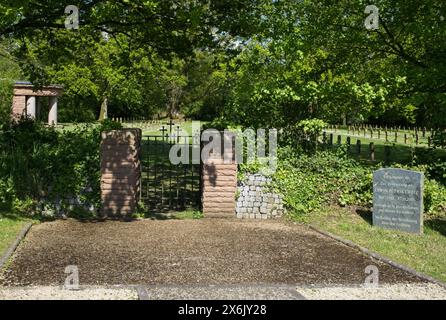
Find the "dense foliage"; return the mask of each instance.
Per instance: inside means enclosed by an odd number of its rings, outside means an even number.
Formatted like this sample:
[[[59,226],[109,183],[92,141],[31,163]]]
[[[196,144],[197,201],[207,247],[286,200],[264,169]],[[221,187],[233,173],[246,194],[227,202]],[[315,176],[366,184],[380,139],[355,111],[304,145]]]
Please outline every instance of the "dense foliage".
[[[60,102],[60,120],[70,122],[90,121],[110,117],[134,117],[181,116],[212,121],[209,125],[219,128],[280,128],[282,148],[276,181],[293,213],[311,212],[323,203],[334,202],[343,205],[369,205],[371,197],[371,173],[374,168],[347,158],[342,149],[337,152],[317,150],[316,138],[325,123],[374,123],[382,125],[414,125],[438,128],[432,145],[445,149],[446,103],[446,2],[442,0],[374,0],[379,10],[379,25],[372,31],[365,27],[367,1],[347,0],[333,1],[243,0],[192,0],[76,1],[80,11],[79,29],[67,30],[64,25],[66,15],[63,10],[72,1],[43,1],[5,0],[0,5],[0,117],[7,118],[11,99],[11,81],[23,77],[39,86],[50,83],[62,84],[66,90]],[[34,208],[41,202],[60,203],[73,196],[95,204],[98,198],[98,126],[77,127],[74,131],[60,132],[26,120],[4,126],[1,136],[1,164],[0,197],[10,205],[27,203]],[[428,178],[426,186],[426,209],[429,214],[444,214],[446,173],[445,161],[427,153],[418,155],[411,168],[424,171]]]
[[[322,151],[311,155],[299,152],[291,147],[281,148],[279,154],[279,167],[275,177],[275,185],[278,191],[284,195],[284,199],[292,215],[301,217],[319,209],[324,205],[331,204],[345,206],[355,206],[368,208],[372,206],[373,171],[379,168],[379,165],[373,166],[364,165],[346,156],[345,150],[341,149],[334,151]],[[425,166],[412,167],[396,165],[394,166],[419,171],[426,173],[424,205],[427,217],[439,216],[446,217],[446,186],[434,179],[427,171]]]
[[[328,125],[323,121],[319,119],[312,119],[310,120],[303,120],[295,124],[291,124],[286,127],[282,132],[280,139],[282,145],[296,146],[302,148],[304,151],[311,152],[317,151],[318,146],[318,142],[324,128]]]
[[[7,49],[16,57],[27,78],[38,86],[48,83],[63,84],[66,88],[65,98],[61,102],[61,121],[83,121],[98,117],[102,118],[108,115],[116,117],[151,117],[164,112],[176,117],[179,112],[180,105],[188,104],[184,113],[190,113],[207,100],[214,90],[210,86],[214,79],[206,68],[217,59],[205,57],[210,50],[220,51],[221,45],[241,36],[247,37],[259,31],[255,22],[261,19],[260,11],[263,1],[200,1],[193,0],[179,1],[173,0],[101,1],[78,1],[74,3],[79,9],[79,29],[65,29],[65,8],[73,1],[3,1],[0,5],[0,40],[12,39],[14,45]],[[75,108],[79,108],[80,113],[69,112]],[[191,95],[197,97],[190,100]],[[215,106],[208,104],[211,109]]]
[[[10,116],[10,112],[13,99],[13,85],[12,81],[6,80],[0,80],[0,122],[6,121]]]
[[[120,127],[120,125],[109,122],[105,122],[100,125],[86,125],[78,126],[69,130],[59,131],[51,127],[46,127],[37,122],[24,118],[17,122],[4,124],[0,133],[0,202],[3,210],[27,214],[44,214],[48,215],[61,214],[70,214],[82,212],[87,213],[92,205],[98,209],[100,202],[100,166],[99,155],[100,131]]]
[[[79,30],[64,30],[64,9],[71,1],[3,1],[0,7],[0,40],[8,41],[7,51],[19,60],[26,77],[37,84],[54,82],[66,85],[66,97],[61,103],[62,118],[68,120],[88,120],[105,114],[109,105],[109,115],[119,117],[151,117],[163,113],[211,120],[218,117],[229,123],[246,126],[282,128],[303,119],[316,117],[329,122],[371,122],[383,124],[414,124],[444,128],[446,118],[437,116],[446,111],[445,45],[446,41],[446,3],[441,0],[424,1],[382,0],[373,2],[379,9],[378,29],[368,30],[365,26],[367,1],[282,1],[260,0],[236,1],[215,0],[209,1],[140,0],[134,1],[78,1],[81,19]]]

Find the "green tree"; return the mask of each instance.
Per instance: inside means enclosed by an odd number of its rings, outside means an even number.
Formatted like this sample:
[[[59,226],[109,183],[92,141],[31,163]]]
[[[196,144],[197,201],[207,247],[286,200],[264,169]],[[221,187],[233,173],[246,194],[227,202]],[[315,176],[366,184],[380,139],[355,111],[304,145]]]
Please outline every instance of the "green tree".
[[[12,104],[13,89],[13,85],[14,81],[22,78],[21,70],[17,62],[13,56],[9,53],[14,45],[14,41],[2,41],[0,44],[0,121],[10,118],[10,112]]]
[[[370,31],[364,26],[367,16],[365,9],[369,2],[344,0],[340,1],[276,1],[265,7],[263,32],[250,39],[249,44],[234,61],[237,67],[235,84],[225,118],[235,114],[237,121],[247,125],[257,126],[272,125],[282,127],[290,122],[295,123],[300,119],[316,117],[332,122],[349,122],[378,121],[382,123],[415,123],[436,126],[445,126],[444,117],[438,117],[438,113],[445,111],[445,65],[442,61],[445,51],[445,5],[443,1],[375,1],[380,13],[379,29]]]
[[[127,112],[135,116],[168,107],[170,113],[176,113],[180,106],[187,80],[177,65],[184,63],[183,59],[193,55],[196,48],[218,48],[227,39],[256,32],[256,24],[252,24],[253,19],[258,20],[256,13],[261,9],[262,1],[177,1],[173,0],[99,1],[77,1],[80,17],[79,30],[65,30],[65,7],[74,3],[70,1],[47,1],[43,3],[17,0],[4,2],[0,6],[0,37],[12,36],[18,40],[19,46],[13,53],[22,61],[21,65],[26,75],[38,86],[51,82],[57,82],[66,85],[66,101],[72,108],[84,110],[91,118],[94,114],[105,117],[109,105],[113,112],[121,116]]]

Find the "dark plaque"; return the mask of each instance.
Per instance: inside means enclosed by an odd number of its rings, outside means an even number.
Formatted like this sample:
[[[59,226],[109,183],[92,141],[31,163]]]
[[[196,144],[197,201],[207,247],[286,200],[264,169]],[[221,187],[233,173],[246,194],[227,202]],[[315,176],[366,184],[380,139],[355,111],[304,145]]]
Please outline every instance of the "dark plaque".
[[[373,183],[373,224],[379,227],[420,234],[423,232],[423,199],[424,177],[423,173],[400,169],[382,169],[374,172]]]

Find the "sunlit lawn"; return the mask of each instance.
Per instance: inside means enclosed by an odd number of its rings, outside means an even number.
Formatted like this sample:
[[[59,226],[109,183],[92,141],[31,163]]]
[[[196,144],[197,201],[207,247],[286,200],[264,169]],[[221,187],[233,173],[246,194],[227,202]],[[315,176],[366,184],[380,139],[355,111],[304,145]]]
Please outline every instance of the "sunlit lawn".
[[[411,163],[417,152],[423,151],[427,151],[428,149],[426,144],[421,145],[416,145],[410,141],[406,144],[400,140],[396,143],[393,136],[389,134],[389,141],[387,142],[382,139],[377,139],[376,134],[373,139],[368,136],[367,137],[348,134],[346,130],[338,130],[337,132],[327,131],[327,141],[328,141],[330,133],[333,133],[333,147],[336,147],[338,142],[338,135],[341,135],[341,145],[347,145],[347,137],[350,137],[351,141],[349,154],[353,157],[356,157],[363,161],[370,162],[370,152],[369,145],[373,142],[375,149],[375,162],[385,162],[385,147],[387,144],[390,148],[389,163]],[[439,149],[435,149],[431,151],[438,158],[446,156],[445,150]],[[361,147],[359,157],[357,151],[357,143],[359,139]]]
[[[16,237],[25,225],[27,223],[31,221],[30,219],[20,218],[8,215],[6,216],[0,213],[0,255],[3,255],[7,249],[12,243]]]

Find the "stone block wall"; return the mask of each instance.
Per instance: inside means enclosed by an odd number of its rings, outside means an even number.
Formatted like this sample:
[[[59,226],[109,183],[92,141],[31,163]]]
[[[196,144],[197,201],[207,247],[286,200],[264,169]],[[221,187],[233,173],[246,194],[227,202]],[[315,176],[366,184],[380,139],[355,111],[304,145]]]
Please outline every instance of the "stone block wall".
[[[245,177],[244,180],[238,183],[238,191],[237,193],[238,197],[236,207],[237,218],[254,219],[265,219],[281,217],[285,212],[285,210],[281,196],[273,192],[270,187],[272,179],[259,174],[250,174]]]
[[[102,140],[100,149],[101,155],[101,193],[102,207],[101,212],[102,216],[110,217],[119,216],[128,216],[136,212],[140,194],[141,164],[141,141],[142,133],[140,129],[121,129],[102,133]]]

